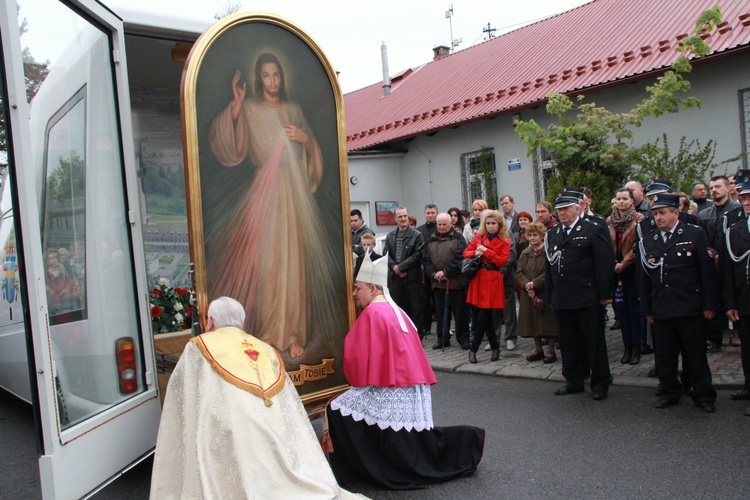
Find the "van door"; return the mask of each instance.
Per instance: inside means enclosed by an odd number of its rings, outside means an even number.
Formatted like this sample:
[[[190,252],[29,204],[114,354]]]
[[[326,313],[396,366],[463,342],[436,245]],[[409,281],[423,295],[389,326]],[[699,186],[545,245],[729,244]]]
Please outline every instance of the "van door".
[[[99,488],[124,469],[152,453],[159,424],[160,406],[155,379],[155,363],[149,325],[149,305],[137,193],[122,22],[99,3],[91,1],[21,0],[4,2],[2,13],[3,66],[7,82],[6,108],[12,140],[9,146],[9,170],[15,209],[16,245],[26,328],[32,340],[30,362],[35,409],[41,430],[40,471],[44,498],[78,498]],[[27,31],[21,35],[17,26],[23,25]]]

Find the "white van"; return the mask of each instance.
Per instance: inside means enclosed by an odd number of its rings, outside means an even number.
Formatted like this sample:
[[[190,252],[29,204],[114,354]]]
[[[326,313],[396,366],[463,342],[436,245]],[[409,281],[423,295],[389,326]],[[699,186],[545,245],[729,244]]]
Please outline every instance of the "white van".
[[[182,65],[189,48],[209,23],[183,22],[132,14],[126,23],[100,3],[90,0],[7,0],[0,8],[0,33],[2,37],[2,101],[8,141],[8,174],[3,178],[0,229],[0,256],[3,268],[3,295],[0,304],[0,386],[34,405],[41,432],[40,473],[44,498],[79,498],[97,490],[122,471],[153,453],[161,409],[149,317],[148,272],[144,244],[145,205],[142,190],[144,147],[175,164],[174,149],[181,150],[179,90]],[[23,52],[25,36],[18,32],[22,19],[26,19],[29,32],[43,30],[55,55],[35,96],[28,103],[24,69],[35,63]],[[131,89],[137,97],[137,109],[146,111],[143,127],[159,122],[161,136],[134,128]],[[169,240],[170,252],[188,252],[180,237]]]

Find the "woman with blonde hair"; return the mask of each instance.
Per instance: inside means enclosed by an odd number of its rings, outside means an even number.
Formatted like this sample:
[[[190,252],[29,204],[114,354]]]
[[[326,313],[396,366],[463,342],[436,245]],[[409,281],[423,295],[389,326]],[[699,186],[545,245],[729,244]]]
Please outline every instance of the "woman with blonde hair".
[[[482,212],[489,209],[488,203],[482,199],[477,199],[473,201],[471,208],[472,218],[471,220],[481,221]],[[466,238],[467,243],[471,243],[474,237],[473,231],[472,231],[470,222],[465,225],[463,233],[465,240]]]
[[[505,218],[498,210],[486,210],[482,216],[479,232],[463,253],[463,258],[470,258],[479,257],[482,265],[470,282],[467,301],[473,308],[475,332],[471,345],[469,355],[469,362],[477,363],[476,354],[486,333],[492,351],[490,361],[499,361],[499,345],[493,320],[493,311],[497,309],[503,310],[505,303],[503,275],[500,270],[507,262],[510,255],[511,238],[509,237]]]
[[[546,256],[544,250],[544,239],[547,229],[541,222],[534,222],[527,225],[525,234],[529,244],[520,254],[516,273],[516,279],[521,291],[520,296],[519,319],[519,332],[522,337],[532,337],[535,345],[535,352],[525,357],[530,362],[542,360],[546,363],[552,363],[556,361],[555,346],[557,335],[557,327],[554,311],[543,299],[545,291],[545,272]],[[547,355],[543,354],[542,337],[548,338]]]

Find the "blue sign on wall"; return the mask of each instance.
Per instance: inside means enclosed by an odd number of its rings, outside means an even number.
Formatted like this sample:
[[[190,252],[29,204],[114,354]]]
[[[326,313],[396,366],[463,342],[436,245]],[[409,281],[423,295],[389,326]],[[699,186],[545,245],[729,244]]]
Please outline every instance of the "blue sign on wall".
[[[517,159],[510,159],[507,161],[508,165],[508,170],[511,171],[516,170],[520,170],[521,168],[521,163],[520,158],[515,158]]]

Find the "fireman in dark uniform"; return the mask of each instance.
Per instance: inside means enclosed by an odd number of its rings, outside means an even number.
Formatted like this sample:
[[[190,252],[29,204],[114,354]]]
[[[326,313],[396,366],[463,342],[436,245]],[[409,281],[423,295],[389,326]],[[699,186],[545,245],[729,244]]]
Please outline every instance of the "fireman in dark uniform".
[[[645,189],[645,195],[650,207],[653,203],[654,199],[657,195],[671,192],[671,182],[664,180],[652,180]],[[637,224],[637,242],[656,231],[657,227],[654,218],[653,213],[651,213]],[[646,324],[643,329],[643,335],[641,349],[641,354],[651,354],[653,351],[652,347],[653,339],[650,325]],[[699,221],[698,217],[691,213],[679,211],[679,221],[683,223],[687,223],[699,225]],[[635,250],[636,261],[639,257],[639,245],[636,243]],[[649,371],[649,377],[655,377],[655,367]]]
[[[677,404],[683,392],[683,386],[678,377],[677,372],[679,354],[683,357],[683,369],[689,372],[688,379],[692,385],[691,398],[707,414],[715,411],[716,392],[713,388],[705,348],[705,332],[702,318],[711,319],[716,315],[716,297],[715,266],[708,254],[708,242],[705,234],[699,227],[679,221],[679,195],[660,194],[655,196],[652,211],[657,229],[642,239],[639,245],[641,265],[640,288],[641,311],[651,325],[655,339],[656,369],[661,387],[661,397],[654,406],[661,409]]]
[[[607,227],[579,217],[580,209],[577,193],[563,191],[556,199],[555,204],[560,222],[546,233],[545,248],[547,256],[545,285],[549,302],[556,313],[562,360],[562,373],[567,383],[555,391],[556,396],[583,392],[587,365],[591,370],[590,386],[595,400],[605,400],[612,381],[607,354],[602,307],[611,302],[614,275],[612,271],[615,259],[610,236]]]
[[[743,371],[745,379],[743,388],[729,396],[734,400],[750,400],[750,172],[740,171],[735,177],[740,202],[742,206],[742,214],[733,213],[731,219],[726,222],[731,225],[727,228],[725,242],[720,259],[724,267],[724,285],[726,313],[728,318],[738,326],[741,348],[741,356]],[[745,416],[750,416],[750,406],[744,412]]]

